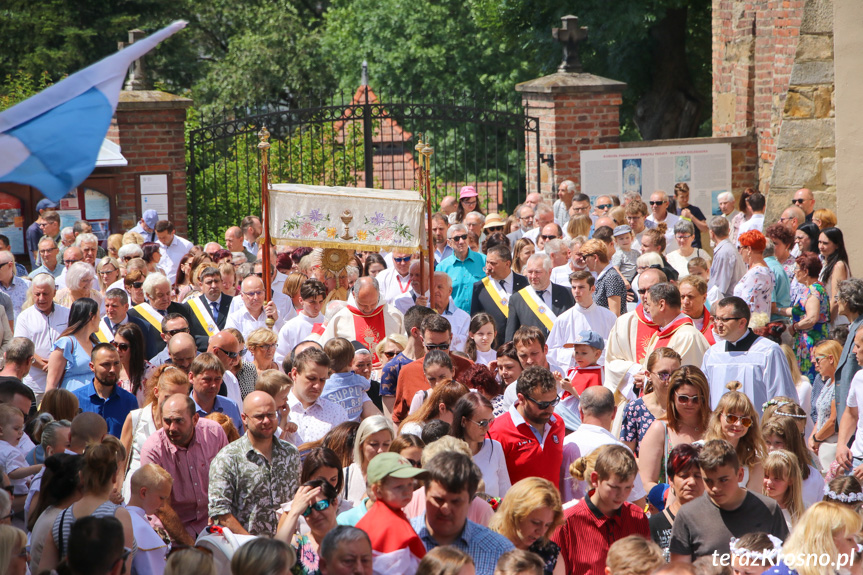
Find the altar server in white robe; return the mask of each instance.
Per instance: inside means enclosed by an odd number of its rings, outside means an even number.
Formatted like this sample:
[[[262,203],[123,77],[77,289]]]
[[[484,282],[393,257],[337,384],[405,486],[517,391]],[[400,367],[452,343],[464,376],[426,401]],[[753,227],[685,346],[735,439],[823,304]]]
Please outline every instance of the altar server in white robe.
[[[305,340],[311,335],[316,324],[324,324],[326,318],[321,312],[326,294],[326,288],[325,284],[315,279],[308,279],[300,286],[300,309],[298,315],[285,323],[278,333],[278,341],[274,359],[277,364],[281,364],[285,357],[289,356],[296,345]]]
[[[595,289],[595,279],[589,271],[583,270],[572,273],[569,280],[575,301],[575,305],[558,317],[548,337],[547,344],[549,348],[549,353],[554,361],[561,365],[570,365],[572,357],[572,351],[568,348],[564,348],[565,344],[575,341],[575,337],[583,331],[592,331],[597,333],[602,337],[603,341],[607,341],[612,328],[617,320],[617,316],[608,309],[595,304],[592,298],[592,294]],[[600,366],[604,361],[600,360]]]
[[[748,327],[750,316],[749,307],[743,299],[732,296],[720,300],[716,305],[714,317],[715,331],[720,339],[704,356],[701,368],[710,383],[711,397],[711,407],[715,409],[722,395],[727,392],[725,385],[732,380],[740,381],[743,385],[740,391],[749,397],[761,415],[763,403],[774,397],[785,396],[797,400],[796,390],[786,358],[780,346],[771,340],[754,334]]]

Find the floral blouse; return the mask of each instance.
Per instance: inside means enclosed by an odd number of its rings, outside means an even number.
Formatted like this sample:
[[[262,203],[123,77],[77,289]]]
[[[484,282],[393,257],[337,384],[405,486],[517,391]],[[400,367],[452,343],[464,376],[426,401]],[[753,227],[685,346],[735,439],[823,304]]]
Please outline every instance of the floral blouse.
[[[620,436],[620,440],[626,442],[635,441],[635,446],[634,452],[637,456],[640,443],[655,418],[645,404],[643,398],[640,398],[628,404],[625,409],[621,425]]]
[[[772,294],[775,281],[773,275],[767,266],[754,266],[744,275],[734,288],[733,295],[742,298],[748,305],[752,314],[763,313],[769,316],[771,312]]]
[[[290,572],[294,575],[320,575],[319,562],[319,557],[316,551],[313,549],[311,541],[308,535],[304,535],[296,534],[292,544],[296,549],[296,562]]]

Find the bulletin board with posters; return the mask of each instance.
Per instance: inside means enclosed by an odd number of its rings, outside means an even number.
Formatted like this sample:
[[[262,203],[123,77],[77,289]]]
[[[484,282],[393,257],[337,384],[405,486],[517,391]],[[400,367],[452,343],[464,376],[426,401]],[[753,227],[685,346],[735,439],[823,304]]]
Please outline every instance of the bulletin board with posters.
[[[732,172],[730,143],[713,144],[666,145],[581,151],[580,155],[581,169],[581,190],[593,200],[599,196],[607,194],[621,195],[630,191],[639,193],[646,202],[654,191],[663,189],[671,198],[676,184],[685,182],[690,188],[690,204],[700,207],[705,214],[713,212],[713,206],[718,204],[717,196],[723,192],[731,190]]]
[[[22,207],[20,199],[12,195],[4,193],[0,193],[0,233],[8,238],[13,254],[20,255],[24,255],[26,251],[24,237],[24,219],[22,213]]]
[[[61,228],[73,225],[75,221],[83,219],[90,223],[95,234],[104,248],[106,241],[110,234],[111,200],[107,194],[85,185],[73,190],[58,202],[57,211],[61,219]]]

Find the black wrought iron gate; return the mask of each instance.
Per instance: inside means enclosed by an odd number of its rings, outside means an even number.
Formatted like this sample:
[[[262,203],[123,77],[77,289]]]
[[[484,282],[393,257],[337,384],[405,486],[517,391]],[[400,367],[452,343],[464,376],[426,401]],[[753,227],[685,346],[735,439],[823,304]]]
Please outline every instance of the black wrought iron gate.
[[[336,96],[314,106],[249,114],[223,113],[203,121],[189,132],[188,192],[191,239],[197,243],[222,240],[225,228],[237,224],[245,215],[260,214],[260,185],[258,132],[263,125],[271,132],[270,168],[272,182],[284,182],[396,189],[413,189],[418,153],[414,148],[421,132],[435,149],[430,165],[435,206],[446,195],[456,195],[463,184],[476,186],[484,212],[513,209],[526,196],[528,180],[539,190],[539,157],[530,163],[537,168],[527,171],[525,138],[533,138],[532,153],[539,153],[539,120],[512,106],[500,106],[465,97],[436,98],[400,97],[379,98],[368,86],[361,86],[351,98]]]

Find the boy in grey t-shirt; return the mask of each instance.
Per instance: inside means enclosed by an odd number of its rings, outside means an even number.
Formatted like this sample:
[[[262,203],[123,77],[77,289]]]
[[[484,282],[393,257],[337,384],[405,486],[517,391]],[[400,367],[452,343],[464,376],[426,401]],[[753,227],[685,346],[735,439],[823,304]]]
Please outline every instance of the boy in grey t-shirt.
[[[616,249],[614,254],[611,258],[610,262],[627,281],[631,283],[637,272],[636,259],[641,255],[639,251],[632,249],[632,244],[634,236],[631,228],[626,224],[615,227],[613,234]]]
[[[744,478],[735,449],[725,440],[718,439],[707,441],[697,458],[705,484],[705,493],[700,497],[682,506],[674,520],[669,548],[671,561],[690,562],[700,557],[711,555],[715,552],[726,554],[730,552],[730,537],[739,538],[746,534],[754,532],[765,532],[784,540],[788,534],[788,528],[780,507],[773,499],[751,492],[738,484]]]

